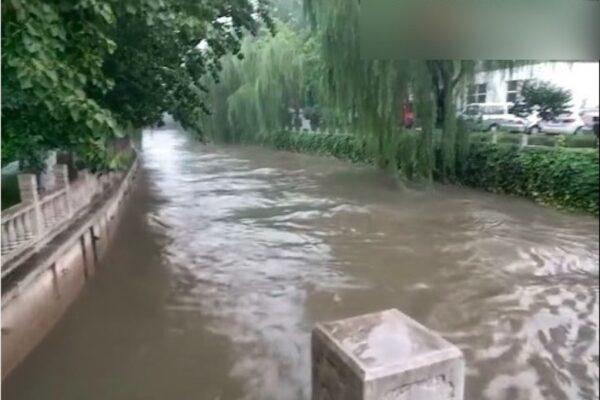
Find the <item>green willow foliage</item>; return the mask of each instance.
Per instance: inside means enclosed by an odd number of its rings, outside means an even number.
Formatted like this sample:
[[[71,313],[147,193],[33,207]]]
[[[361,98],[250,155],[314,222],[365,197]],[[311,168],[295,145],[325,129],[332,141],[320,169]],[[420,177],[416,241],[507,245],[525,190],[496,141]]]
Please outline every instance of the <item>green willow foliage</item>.
[[[313,80],[308,78],[315,75],[318,64],[312,56],[314,51],[314,44],[283,24],[278,24],[276,35],[265,34],[244,39],[241,50],[242,57],[228,56],[222,62],[222,70],[217,83],[206,83],[209,87],[210,114],[201,119],[201,124],[212,139],[229,142],[262,141],[273,133],[290,126],[291,122],[290,110],[306,104],[310,94],[315,92]]]
[[[347,30],[357,25],[356,4],[352,2],[339,2],[339,21],[355,21],[342,27],[334,26],[307,39],[302,31],[293,30],[285,24],[278,24],[277,35],[245,40],[242,47],[243,60],[230,56],[224,59],[219,84],[211,85],[209,99],[212,105],[211,115],[202,119],[202,124],[213,138],[228,141],[261,140],[273,133],[291,125],[289,110],[315,105],[322,111],[322,125],[332,130],[342,130],[362,136],[378,165],[395,171],[395,149],[402,138],[402,131],[399,123],[400,109],[411,93],[416,99],[416,106],[423,128],[422,134],[412,140],[411,154],[407,162],[414,163],[414,178],[431,180],[433,164],[433,133],[436,115],[436,100],[428,65],[424,62],[375,61],[366,63],[359,58],[357,32]],[[334,47],[352,49],[336,53]]]
[[[460,62],[440,62],[381,60],[361,60],[359,40],[359,2],[342,0],[306,0],[305,4],[308,15],[322,44],[322,56],[328,69],[327,75],[330,100],[339,109],[347,110],[347,130],[365,135],[379,166],[393,168],[395,161],[395,150],[400,140],[413,146],[404,152],[410,165],[416,163],[415,168],[409,168],[412,177],[431,180],[433,165],[433,130],[437,113],[438,96],[443,96],[446,113],[444,117],[444,161],[453,167],[447,167],[448,173],[452,176],[455,157],[455,115],[452,102],[456,85],[463,76],[467,66]],[[404,137],[405,133],[401,127],[401,108],[412,98],[416,105],[416,113],[422,125],[422,135],[414,141]]]
[[[2,163],[21,159],[30,169],[39,170],[45,150],[59,148],[78,152],[83,159],[98,162],[110,139],[123,135],[124,131],[158,122],[164,112],[170,112],[184,125],[196,128],[199,115],[207,109],[199,80],[206,76],[217,77],[221,58],[226,54],[239,52],[240,42],[245,32],[255,34],[263,23],[273,28],[264,0],[207,0],[200,2],[185,0],[7,0],[2,2],[2,128],[3,134]],[[206,44],[202,49],[196,46],[202,41]]]
[[[456,110],[456,100],[477,69],[490,69],[510,67],[530,62],[503,61],[445,60],[366,60],[360,58],[359,31],[359,0],[304,0],[306,13],[321,44],[323,61],[326,67],[327,87],[330,102],[346,114],[346,130],[365,135],[380,167],[393,166],[394,151],[399,141],[409,143],[414,148],[404,150],[409,164],[415,163],[413,179],[431,180],[433,169],[433,130],[436,123],[442,127],[441,148],[441,168],[439,172],[443,181],[453,181],[465,155],[466,139],[457,125]],[[401,127],[400,119],[402,106],[411,99],[416,106],[416,115],[422,129],[417,138],[402,138],[406,134]]]
[[[360,47],[358,31],[359,1],[330,0],[332,1],[306,1],[312,23],[320,28],[315,33],[321,43],[321,55],[327,68],[327,83],[326,87],[330,102],[336,109],[343,110],[342,129],[364,135],[368,140],[369,146],[381,167],[393,166],[393,149],[397,143],[399,134],[399,111],[408,94],[407,82],[409,78],[408,63],[392,61],[369,61],[361,60],[359,51]]]

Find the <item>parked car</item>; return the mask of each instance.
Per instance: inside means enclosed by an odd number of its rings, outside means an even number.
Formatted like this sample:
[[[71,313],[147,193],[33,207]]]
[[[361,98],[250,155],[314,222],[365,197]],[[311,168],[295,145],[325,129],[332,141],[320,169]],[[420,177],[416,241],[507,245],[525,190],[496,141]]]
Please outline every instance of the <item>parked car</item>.
[[[586,125],[578,114],[571,112],[571,113],[563,114],[550,120],[542,120],[530,129],[532,133],[542,132],[548,134],[564,134],[568,135],[582,133]]]
[[[599,107],[589,108],[580,110],[579,115],[582,120],[584,124],[584,130],[587,131],[593,132],[594,124],[598,124],[599,118]]]
[[[509,113],[512,103],[471,103],[466,106],[465,110],[461,115],[465,120],[470,128],[474,130],[491,131],[495,131],[499,129],[502,122],[509,121],[515,121],[515,116]]]
[[[506,131],[511,132],[528,133],[526,134],[532,133],[532,127],[535,133],[539,132],[538,124],[540,119],[537,113],[533,113],[525,117],[517,116],[512,114],[504,119],[499,125],[500,129]]]

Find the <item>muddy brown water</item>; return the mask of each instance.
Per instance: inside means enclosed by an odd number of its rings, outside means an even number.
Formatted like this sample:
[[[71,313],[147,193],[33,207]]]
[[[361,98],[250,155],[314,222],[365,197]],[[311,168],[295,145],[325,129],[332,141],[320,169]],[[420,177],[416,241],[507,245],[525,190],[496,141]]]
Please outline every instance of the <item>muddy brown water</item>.
[[[222,147],[199,144],[172,126],[144,133],[141,177],[99,273],[45,342],[2,384],[3,399],[218,399],[309,399],[310,390],[309,332],[316,321],[335,319],[388,308],[398,308],[455,343],[464,351],[467,360],[466,399],[597,399],[599,395],[598,318],[599,309],[598,258],[598,222],[595,218],[562,213],[520,199],[456,187],[406,188],[381,172],[328,158],[249,147]]]

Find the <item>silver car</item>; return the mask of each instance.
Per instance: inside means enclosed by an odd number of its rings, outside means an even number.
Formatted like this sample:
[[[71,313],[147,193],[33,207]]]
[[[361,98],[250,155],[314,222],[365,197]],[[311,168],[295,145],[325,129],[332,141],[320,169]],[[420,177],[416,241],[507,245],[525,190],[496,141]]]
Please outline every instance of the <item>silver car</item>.
[[[512,115],[500,123],[500,129],[504,131],[512,132],[525,133],[539,133],[539,123],[540,119],[536,112],[526,117],[519,117],[521,116]]]
[[[511,103],[471,103],[466,106],[465,110],[461,115],[472,130],[489,131],[497,131],[503,122],[514,119],[514,116],[507,111],[512,107]]]
[[[584,132],[585,124],[579,115],[575,113],[567,113],[569,114],[564,114],[550,120],[541,120],[536,126],[542,132],[548,134],[559,134],[572,135]]]

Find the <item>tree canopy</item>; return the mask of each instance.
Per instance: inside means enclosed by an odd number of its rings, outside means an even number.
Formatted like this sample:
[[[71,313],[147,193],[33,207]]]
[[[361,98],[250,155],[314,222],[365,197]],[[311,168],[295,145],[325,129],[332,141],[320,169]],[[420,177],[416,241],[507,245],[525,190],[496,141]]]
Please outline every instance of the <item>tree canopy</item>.
[[[524,84],[521,93],[521,100],[515,105],[511,111],[516,114],[530,114],[536,109],[539,116],[544,119],[551,119],[567,112],[571,106],[572,96],[570,91],[559,87],[549,82],[533,80]]]
[[[373,157],[381,167],[396,171],[398,146],[402,149],[401,171],[414,179],[431,180],[434,166],[434,140],[440,140],[441,180],[452,180],[465,152],[466,138],[457,127],[455,104],[462,87],[478,68],[496,68],[513,65],[512,61],[434,60],[373,60],[361,58],[358,33],[360,5],[359,0],[282,0],[275,5],[267,4],[267,0],[208,0],[200,2],[189,0],[6,0],[2,6],[3,73],[2,92],[3,163],[17,158],[35,169],[40,167],[44,151],[50,148],[62,148],[77,152],[82,159],[102,167],[107,165],[106,142],[135,129],[157,123],[167,111],[185,127],[197,132],[199,136],[228,141],[260,140],[277,131],[292,126],[293,113],[301,109],[319,117],[325,127],[363,136]],[[420,130],[408,132],[402,127],[402,111],[408,103],[413,104]],[[308,18],[301,17],[302,4]]]
[[[324,124],[330,129],[339,129],[363,136],[373,157],[381,167],[396,171],[397,151],[400,145],[405,155],[401,171],[410,173],[411,178],[431,180],[434,166],[434,133],[437,120],[442,127],[442,173],[450,179],[461,162],[455,155],[464,151],[464,138],[457,134],[455,100],[460,87],[473,73],[478,63],[473,61],[431,60],[366,60],[361,58],[358,34],[359,2],[338,0],[305,0],[304,5],[313,30],[308,33],[298,21],[279,22],[277,36],[262,35],[257,39],[247,39],[243,45],[244,60],[226,57],[219,83],[210,86],[211,115],[202,120],[213,137],[225,140],[241,140],[251,138],[263,138],[273,132],[291,126],[289,109],[315,110],[315,104],[321,112]],[[404,131],[401,122],[401,110],[406,103],[413,103],[421,126],[418,134]],[[293,7],[283,15],[295,15]]]
[[[60,148],[76,151],[84,159],[104,160],[96,157],[106,149],[106,141],[112,137],[122,136],[129,129],[156,123],[164,112],[170,112],[186,126],[193,126],[198,130],[199,114],[207,108],[202,94],[205,89],[199,82],[203,76],[217,77],[222,57],[229,53],[238,54],[244,33],[257,33],[261,25],[273,28],[265,0],[211,0],[200,2],[188,0],[57,0],[7,0],[2,3],[2,162],[21,159],[30,169],[39,169],[45,149]]]
[[[241,52],[244,58],[232,56],[225,57],[222,63],[223,67],[217,82],[208,82],[209,91],[210,113],[202,117],[201,124],[212,139],[223,141],[238,141],[263,140],[281,130],[289,128],[293,125],[294,114],[318,101],[320,79],[318,78],[322,67],[314,39],[292,29],[286,24],[278,22],[276,26],[277,35],[264,32],[257,37],[248,37],[243,40]]]

